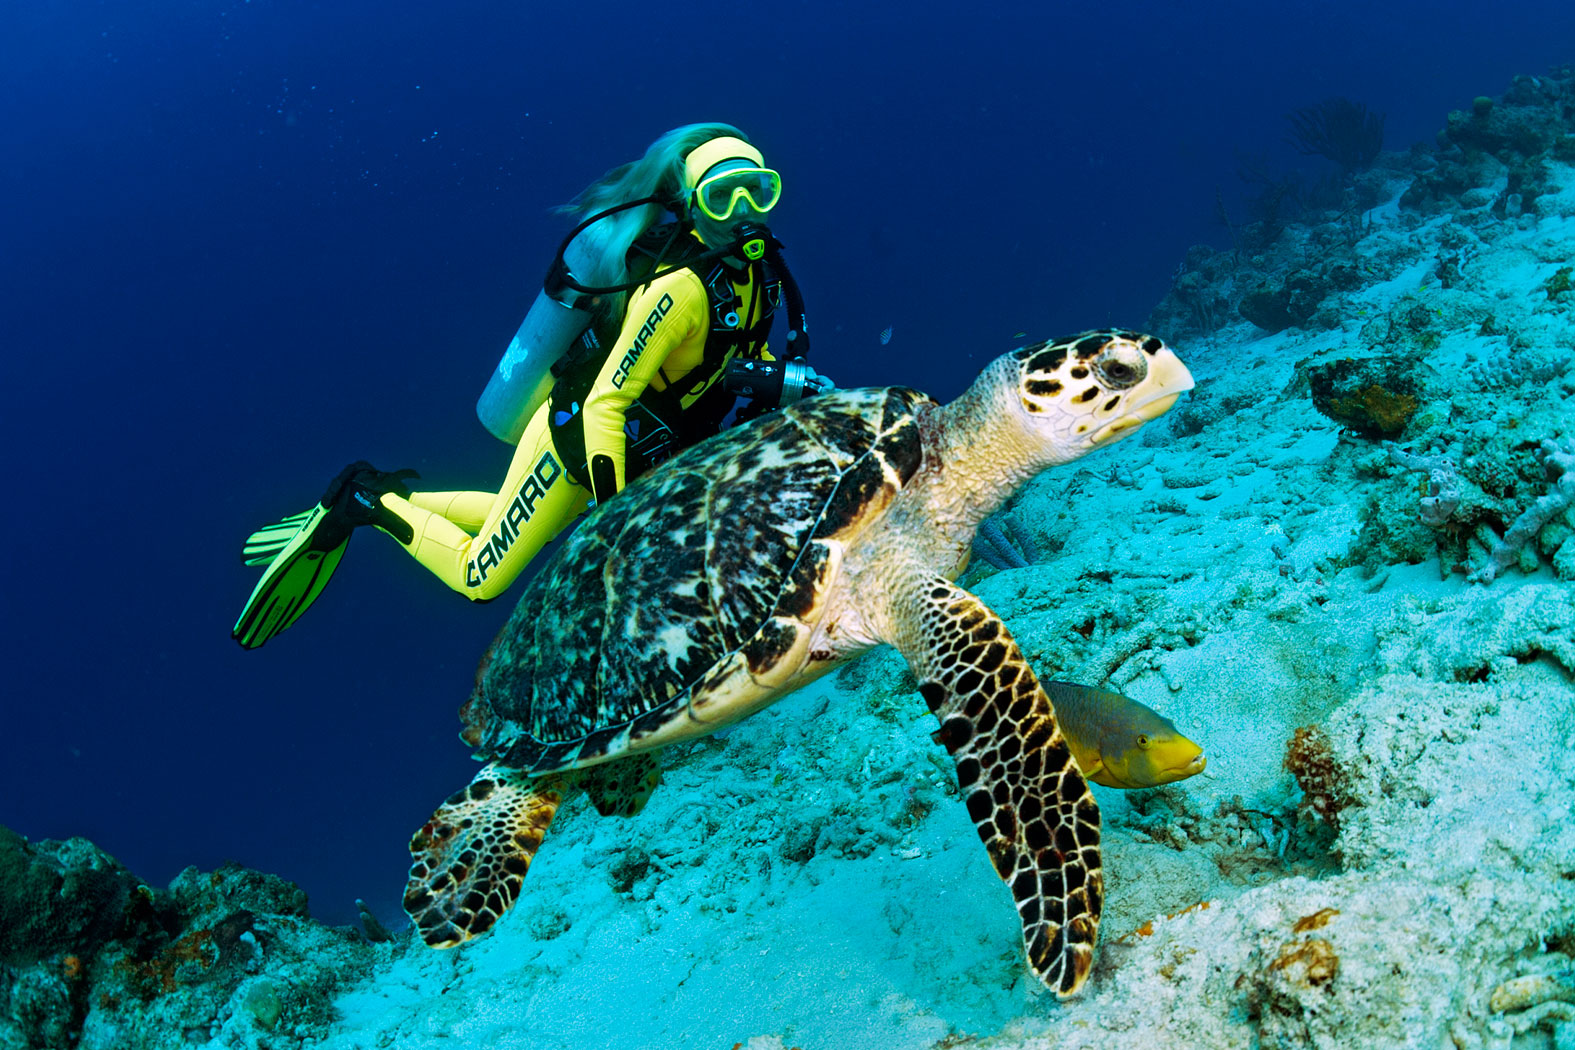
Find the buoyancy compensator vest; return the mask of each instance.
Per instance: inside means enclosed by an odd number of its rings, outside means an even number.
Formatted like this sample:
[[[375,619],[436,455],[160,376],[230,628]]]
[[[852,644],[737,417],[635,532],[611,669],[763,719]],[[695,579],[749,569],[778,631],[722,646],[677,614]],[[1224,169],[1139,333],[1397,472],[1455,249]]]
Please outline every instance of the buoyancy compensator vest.
[[[646,231],[631,248],[627,260],[629,273],[644,283],[658,275],[682,268],[693,269],[706,291],[709,325],[700,362],[684,376],[659,390],[649,385],[625,411],[625,478],[628,482],[675,452],[717,432],[737,396],[719,382],[729,362],[739,358],[758,359],[784,295],[784,278],[764,252],[754,259],[705,249],[681,227],[663,224]],[[556,380],[551,388],[551,434],[561,462],[575,482],[590,487],[581,408],[601,372],[622,325],[611,321],[587,328],[554,370]],[[746,283],[752,299],[746,303],[736,286]]]
[[[623,203],[590,216],[571,230],[561,243],[539,293],[506,350],[477,403],[477,415],[490,432],[507,443],[516,444],[532,416],[549,397],[555,380],[553,369],[589,329],[593,320],[592,303],[596,296],[636,289],[645,278],[605,287],[583,285],[574,275],[575,270],[587,273],[591,262],[575,242],[580,233],[605,217],[635,207],[653,204],[682,215],[684,203],[654,196]],[[699,266],[730,254],[749,259],[768,258],[784,283],[790,315],[786,357],[804,357],[808,343],[801,296],[780,254],[782,245],[764,227],[749,226],[733,244],[694,253],[684,265]],[[691,240],[677,224],[668,224],[663,242],[667,248],[682,247]],[[665,261],[658,256],[650,265]]]

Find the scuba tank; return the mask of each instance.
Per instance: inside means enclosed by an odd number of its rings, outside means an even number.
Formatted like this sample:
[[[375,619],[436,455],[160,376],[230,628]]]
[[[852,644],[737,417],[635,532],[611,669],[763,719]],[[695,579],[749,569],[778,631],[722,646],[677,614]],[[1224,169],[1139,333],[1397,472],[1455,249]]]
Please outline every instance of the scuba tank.
[[[602,288],[584,286],[573,275],[573,271],[588,272],[592,261],[575,241],[584,230],[605,217],[636,207],[655,204],[670,210],[681,207],[682,203],[653,195],[606,209],[579,222],[563,239],[536,298],[477,402],[477,416],[493,435],[510,444],[517,444],[534,413],[548,400],[555,381],[554,369],[573,345],[582,337],[595,319],[592,310],[595,296],[637,288],[638,282]]]
[[[570,258],[585,273],[590,262],[574,242],[582,231],[608,215],[647,204],[658,204],[677,213],[683,204],[654,196],[611,207],[584,220],[564,237],[538,295],[500,361],[477,403],[477,416],[493,435],[510,444],[517,444],[532,416],[549,398],[556,381],[555,367],[593,324],[592,305],[596,296],[637,289],[649,279],[602,287],[584,286],[573,275]],[[681,265],[690,267],[731,254],[770,261],[782,281],[789,308],[788,357],[801,358],[808,353],[808,339],[802,297],[781,256],[781,244],[763,225],[745,224],[736,242],[695,255]],[[667,245],[656,254],[653,271],[679,233],[676,225]]]
[[[587,304],[582,305],[583,294],[566,285],[555,297],[546,288],[552,284],[551,273],[503,355],[476,404],[477,417],[492,434],[508,444],[517,444],[534,412],[547,400],[555,379],[551,370],[594,320]],[[579,255],[578,246],[566,241],[555,261],[555,268],[571,253],[578,256],[574,261],[582,266],[588,261]]]

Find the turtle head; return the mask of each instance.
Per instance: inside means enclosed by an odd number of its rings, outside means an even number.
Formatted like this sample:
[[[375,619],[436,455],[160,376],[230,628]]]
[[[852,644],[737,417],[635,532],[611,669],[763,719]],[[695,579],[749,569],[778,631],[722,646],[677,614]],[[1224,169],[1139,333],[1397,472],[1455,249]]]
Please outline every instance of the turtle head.
[[[1098,330],[1030,346],[1012,352],[1019,369],[1019,393],[1031,432],[1050,445],[1051,462],[1066,462],[1127,436],[1170,409],[1181,394],[1194,387],[1192,376],[1176,355],[1160,338],[1125,330]]]

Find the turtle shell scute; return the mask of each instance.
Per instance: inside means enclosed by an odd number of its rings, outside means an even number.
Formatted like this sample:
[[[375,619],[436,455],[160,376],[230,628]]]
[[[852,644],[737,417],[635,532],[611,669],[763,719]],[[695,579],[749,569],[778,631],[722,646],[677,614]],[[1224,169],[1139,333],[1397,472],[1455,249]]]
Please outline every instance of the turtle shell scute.
[[[923,456],[912,414],[928,400],[917,392],[894,388],[837,392],[812,398],[697,445],[645,475],[591,514],[525,587],[466,708],[469,724],[488,728],[480,750],[514,768],[541,773],[616,754],[680,716],[697,684],[715,685],[718,667],[739,650],[751,669],[769,668],[789,650],[797,633],[791,624],[771,621],[811,616],[829,580],[829,552],[816,538],[856,528],[892,484],[886,465],[905,482]]]
[[[811,543],[798,558],[789,577],[788,584],[784,589],[778,603],[777,610],[780,614],[799,618],[808,617],[827,581],[825,577],[830,561],[830,552],[823,543]]]
[[[743,649],[750,671],[756,674],[762,673],[774,666],[787,654],[799,636],[792,627],[778,621],[771,621],[764,625]]]
[[[871,504],[885,489],[886,479],[882,461],[874,456],[862,458],[843,475],[826,507],[817,530],[817,535],[831,537],[839,534],[862,518]]]
[[[884,436],[880,443],[882,453],[903,484],[907,483],[922,464],[923,454],[921,433],[916,417],[920,407],[935,404],[928,396],[918,391],[905,388],[891,388],[886,405],[882,429]]]

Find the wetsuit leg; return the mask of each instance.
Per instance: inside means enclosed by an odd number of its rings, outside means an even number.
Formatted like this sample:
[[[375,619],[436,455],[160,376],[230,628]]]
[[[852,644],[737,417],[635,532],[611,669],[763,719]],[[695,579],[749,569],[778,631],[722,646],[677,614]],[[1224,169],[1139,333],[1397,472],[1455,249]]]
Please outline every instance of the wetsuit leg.
[[[474,600],[490,599],[503,592],[546,544],[587,507],[591,494],[568,478],[551,441],[548,406],[544,405],[526,426],[501,491],[494,496],[475,536],[449,518],[475,518],[479,493],[413,494],[408,500],[392,494],[382,497],[383,506],[410,524],[415,536],[405,545],[414,558],[453,589]]]
[[[408,501],[415,507],[435,513],[473,535],[477,534],[485,523],[498,494],[492,492],[472,491],[432,492],[418,491],[408,496]]]

